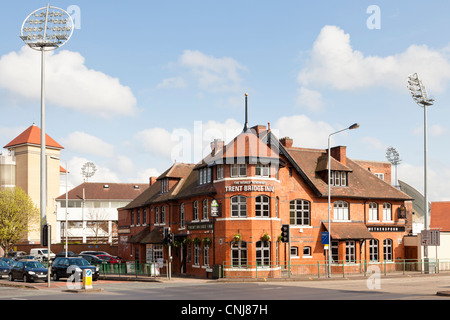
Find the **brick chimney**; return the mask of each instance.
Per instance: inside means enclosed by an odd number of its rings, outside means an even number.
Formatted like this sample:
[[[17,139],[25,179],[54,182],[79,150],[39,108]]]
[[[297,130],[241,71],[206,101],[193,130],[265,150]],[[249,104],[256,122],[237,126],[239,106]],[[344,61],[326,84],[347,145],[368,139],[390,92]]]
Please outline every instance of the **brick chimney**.
[[[220,139],[215,139],[210,143],[211,149],[211,154],[214,155],[220,150],[224,147],[224,141]]]
[[[149,177],[149,186],[153,185],[156,181],[157,177]]]
[[[337,146],[332,148],[331,149],[331,156],[337,160],[341,163],[345,165],[346,165],[346,147],[344,146]]]
[[[288,137],[285,137],[280,139],[280,143],[285,147],[287,148],[291,148],[293,145],[293,139],[292,139]]]

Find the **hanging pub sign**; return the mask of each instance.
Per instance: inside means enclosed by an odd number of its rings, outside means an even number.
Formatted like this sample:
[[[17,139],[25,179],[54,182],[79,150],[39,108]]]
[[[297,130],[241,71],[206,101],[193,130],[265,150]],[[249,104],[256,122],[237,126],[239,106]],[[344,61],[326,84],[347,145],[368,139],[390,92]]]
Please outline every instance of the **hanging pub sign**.
[[[220,214],[220,204],[214,198],[211,203],[211,211],[210,215],[213,217],[218,217]]]

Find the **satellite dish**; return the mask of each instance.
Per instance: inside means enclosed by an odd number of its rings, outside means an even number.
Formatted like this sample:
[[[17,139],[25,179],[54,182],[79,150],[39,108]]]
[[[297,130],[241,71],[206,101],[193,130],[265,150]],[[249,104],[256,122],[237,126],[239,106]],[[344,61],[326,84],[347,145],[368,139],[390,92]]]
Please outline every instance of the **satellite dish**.
[[[94,175],[97,170],[97,169],[94,163],[92,162],[86,162],[82,167],[82,174],[86,183],[87,181],[88,183],[88,179]]]

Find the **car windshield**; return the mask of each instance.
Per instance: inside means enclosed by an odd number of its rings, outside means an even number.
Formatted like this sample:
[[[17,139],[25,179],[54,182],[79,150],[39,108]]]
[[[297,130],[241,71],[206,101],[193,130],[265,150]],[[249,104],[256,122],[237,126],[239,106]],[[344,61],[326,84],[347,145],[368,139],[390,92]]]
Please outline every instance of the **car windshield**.
[[[0,266],[3,267],[8,267],[9,265],[5,262],[2,260],[0,260]]]
[[[82,258],[78,258],[76,259],[72,259],[70,262],[71,265],[75,265],[80,266],[90,265],[88,261]]]
[[[36,261],[27,261],[29,262],[25,262],[25,267],[28,268],[44,268],[44,266],[40,263]]]

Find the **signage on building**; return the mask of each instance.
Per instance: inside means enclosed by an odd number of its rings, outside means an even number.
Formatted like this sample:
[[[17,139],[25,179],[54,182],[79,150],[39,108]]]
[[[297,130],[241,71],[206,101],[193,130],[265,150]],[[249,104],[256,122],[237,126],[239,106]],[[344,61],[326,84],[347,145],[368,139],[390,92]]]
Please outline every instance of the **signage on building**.
[[[213,223],[211,222],[206,222],[204,223],[193,223],[187,224],[187,230],[192,230],[190,231],[198,230],[202,230],[213,229]]]
[[[403,232],[405,231],[405,227],[403,226],[367,226],[369,232]]]
[[[218,217],[219,215],[219,206],[220,206],[216,199],[212,200],[211,205],[211,216],[214,217]]]
[[[225,192],[250,192],[254,191],[259,192],[274,192],[274,186],[269,186],[266,181],[235,181],[233,186],[225,186]]]

